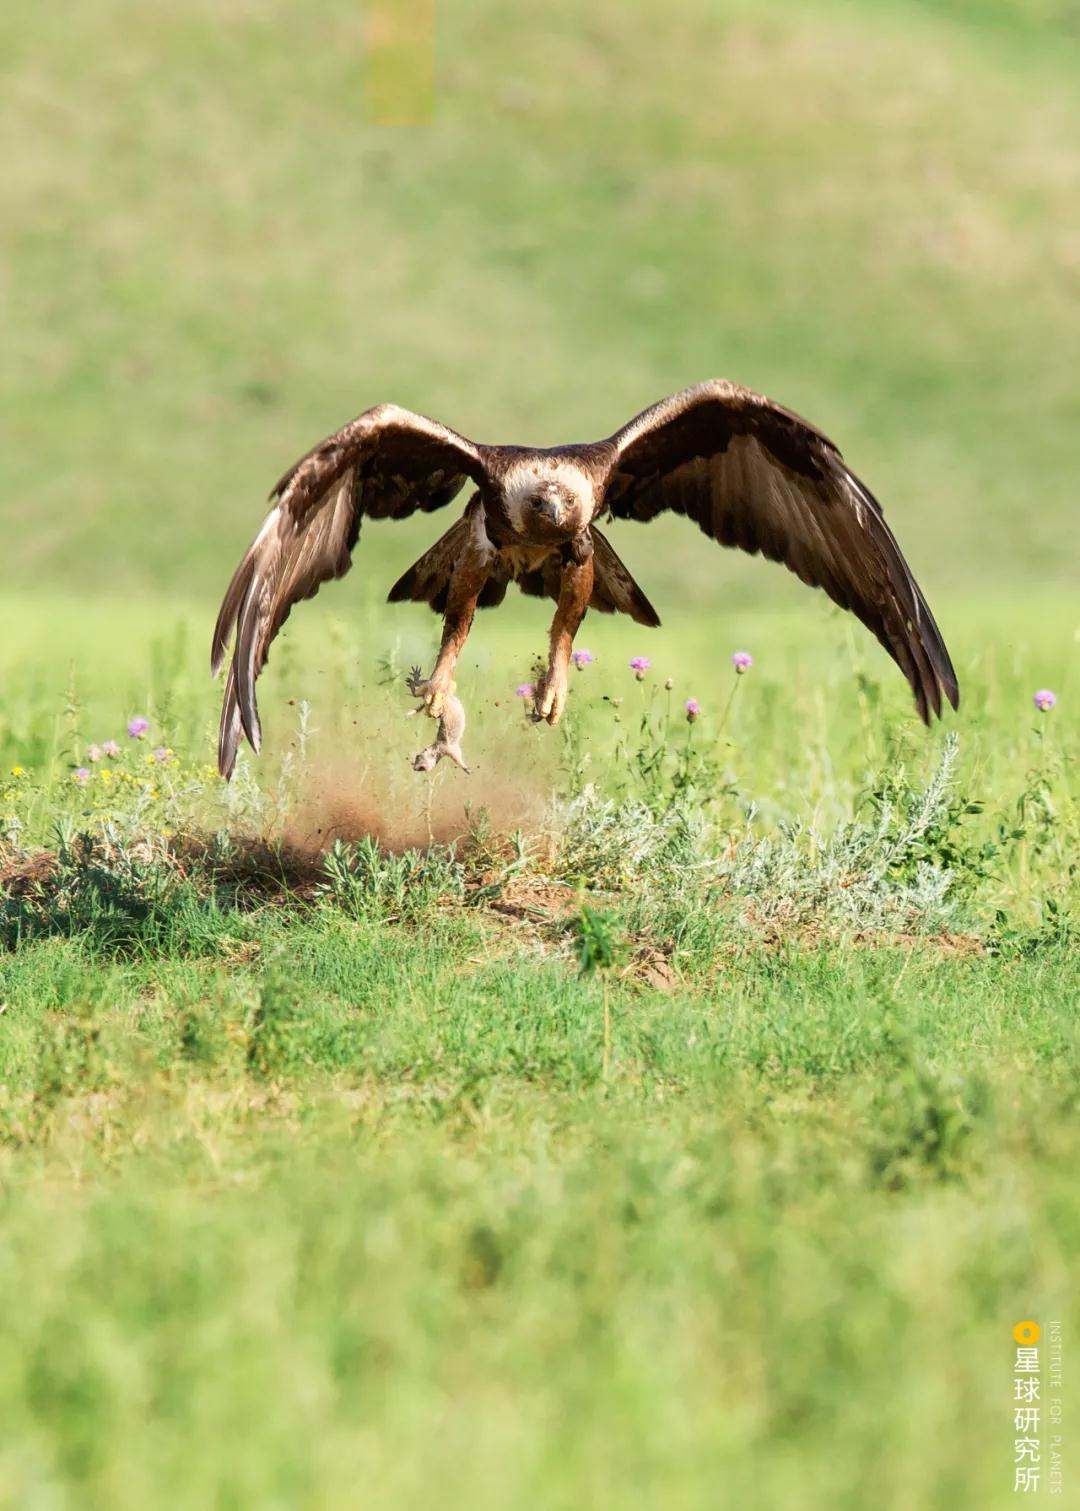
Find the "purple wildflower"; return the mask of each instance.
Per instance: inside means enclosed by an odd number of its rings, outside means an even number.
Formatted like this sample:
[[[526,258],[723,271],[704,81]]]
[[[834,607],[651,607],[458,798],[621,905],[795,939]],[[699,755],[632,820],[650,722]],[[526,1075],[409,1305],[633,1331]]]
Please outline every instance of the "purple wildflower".
[[[515,690],[515,694],[518,698],[525,699],[532,699],[535,695],[535,688],[533,684],[529,683],[524,683],[517,686]]]
[[[630,669],[634,671],[636,679],[640,682],[644,679],[646,672],[650,669],[652,664],[650,658],[643,656],[638,656],[631,659],[629,663]]]
[[[101,752],[106,756],[113,758],[119,757],[121,749],[118,743],[114,740],[109,739],[101,744]]]
[[[87,760],[93,764],[100,760],[103,753],[102,747],[97,744],[91,744],[87,749]]]
[[[595,655],[587,649],[581,648],[573,651],[571,658],[575,666],[579,670],[593,663],[596,659]]]
[[[85,767],[79,767],[73,773],[73,780],[79,785],[84,785],[90,780],[91,774],[90,770]]]
[[[145,735],[149,728],[149,720],[144,717],[139,716],[131,719],[127,725],[127,733],[130,738],[135,739],[142,739]]]
[[[741,675],[753,665],[753,659],[749,652],[743,651],[736,651],[731,658],[731,662],[737,674]]]
[[[1048,711],[1056,705],[1057,697],[1055,693],[1049,689],[1039,689],[1033,696],[1034,705],[1041,711]]]
[[[687,721],[692,724],[699,716],[701,711],[699,702],[695,699],[688,699],[685,705],[685,710]]]
[[[152,760],[157,764],[164,764],[170,757],[172,753],[170,749],[162,746],[155,749],[152,754]]]

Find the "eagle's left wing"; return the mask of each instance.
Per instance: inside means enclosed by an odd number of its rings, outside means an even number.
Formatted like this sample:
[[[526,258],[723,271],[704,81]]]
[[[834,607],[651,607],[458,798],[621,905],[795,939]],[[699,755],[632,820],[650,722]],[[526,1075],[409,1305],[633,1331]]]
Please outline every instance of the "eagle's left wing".
[[[380,405],[365,412],[315,447],[283,476],[271,494],[273,509],[234,574],[223,601],[214,631],[211,664],[214,676],[221,669],[234,628],[235,646],[227,677],[219,738],[219,770],[230,777],[242,732],[257,752],[261,735],[254,683],[267,659],[269,646],[297,601],[314,596],[323,582],[343,576],[349,569],[362,518],[403,518],[419,509],[427,512],[449,503],[469,477],[479,484],[487,477],[481,448],[443,425],[393,405]]]
[[[957,679],[942,636],[876,500],[846,465],[837,447],[817,428],[759,394],[721,379],[679,393],[647,410],[610,438],[611,458],[603,504],[615,517],[647,521],[666,510],[685,515],[719,543],[782,562],[806,584],[823,588],[836,603],[856,614],[897,662],[911,686],[920,716],[928,723],[931,709],[940,716],[943,692],[955,709],[958,703]]]

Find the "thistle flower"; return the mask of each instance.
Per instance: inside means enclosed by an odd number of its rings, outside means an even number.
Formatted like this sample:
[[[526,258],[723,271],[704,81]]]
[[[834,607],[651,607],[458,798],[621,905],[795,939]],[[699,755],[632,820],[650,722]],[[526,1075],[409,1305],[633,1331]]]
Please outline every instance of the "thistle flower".
[[[650,658],[643,656],[638,656],[631,659],[629,663],[630,669],[634,671],[636,680],[640,681],[644,680],[645,673],[650,669],[652,664]]]
[[[731,662],[737,674],[741,675],[753,665],[753,659],[749,652],[743,651],[737,651],[731,655]]]
[[[573,651],[571,658],[575,667],[579,670],[595,662],[596,658],[592,652],[585,648],[581,648]]]
[[[72,779],[80,786],[85,785],[90,779],[91,773],[89,769],[85,767],[79,767],[72,773]]]
[[[530,683],[522,683],[516,687],[515,694],[518,698],[525,699],[531,699],[535,697],[535,686]]]
[[[115,758],[120,755],[121,749],[118,743],[114,740],[110,739],[102,743],[101,748],[102,753],[111,758]]]
[[[149,720],[144,717],[138,716],[130,720],[127,725],[127,733],[130,738],[135,739],[142,739],[145,735],[149,728]]]
[[[87,749],[87,758],[91,763],[95,763],[100,760],[103,753],[102,746],[95,744],[91,744]]]
[[[1033,703],[1037,709],[1044,712],[1050,710],[1056,705],[1057,699],[1056,695],[1051,689],[1039,689],[1033,696]]]
[[[686,720],[690,723],[694,723],[701,713],[700,703],[695,699],[688,699],[685,705]]]

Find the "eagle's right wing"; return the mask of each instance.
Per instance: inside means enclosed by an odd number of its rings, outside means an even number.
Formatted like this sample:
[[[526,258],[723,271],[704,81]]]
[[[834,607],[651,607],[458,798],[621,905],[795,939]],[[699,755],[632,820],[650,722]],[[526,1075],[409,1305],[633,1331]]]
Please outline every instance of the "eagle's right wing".
[[[284,475],[271,494],[273,509],[234,574],[223,601],[214,631],[211,664],[214,676],[221,669],[234,629],[235,645],[227,676],[219,737],[219,770],[230,777],[242,733],[258,752],[261,736],[254,684],[267,659],[270,644],[296,602],[313,596],[323,582],[343,576],[349,569],[362,517],[403,519],[417,510],[432,511],[450,502],[469,478],[480,484],[487,476],[482,448],[443,425],[393,405],[381,405],[367,411],[316,446]]]
[[[674,395],[649,408],[608,440],[612,456],[603,504],[617,518],[649,521],[665,510],[686,516],[718,543],[782,562],[806,584],[823,588],[838,605],[854,613],[875,635],[907,676],[922,720],[941,713],[943,696],[958,706],[957,679],[941,633],[876,499],[846,464],[834,443],[807,421],[761,395],[730,382],[714,380]]]

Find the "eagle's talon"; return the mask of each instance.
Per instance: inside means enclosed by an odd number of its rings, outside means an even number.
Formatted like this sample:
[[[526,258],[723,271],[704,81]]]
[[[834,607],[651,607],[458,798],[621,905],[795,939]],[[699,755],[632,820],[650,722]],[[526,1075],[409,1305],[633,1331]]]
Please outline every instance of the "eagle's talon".
[[[422,694],[425,711],[435,720],[443,716],[447,700],[453,696],[457,685],[450,676],[437,670],[424,685]]]
[[[546,721],[552,726],[557,724],[565,711],[568,692],[567,678],[565,672],[550,672],[537,688],[535,707],[533,716],[534,722]]]

